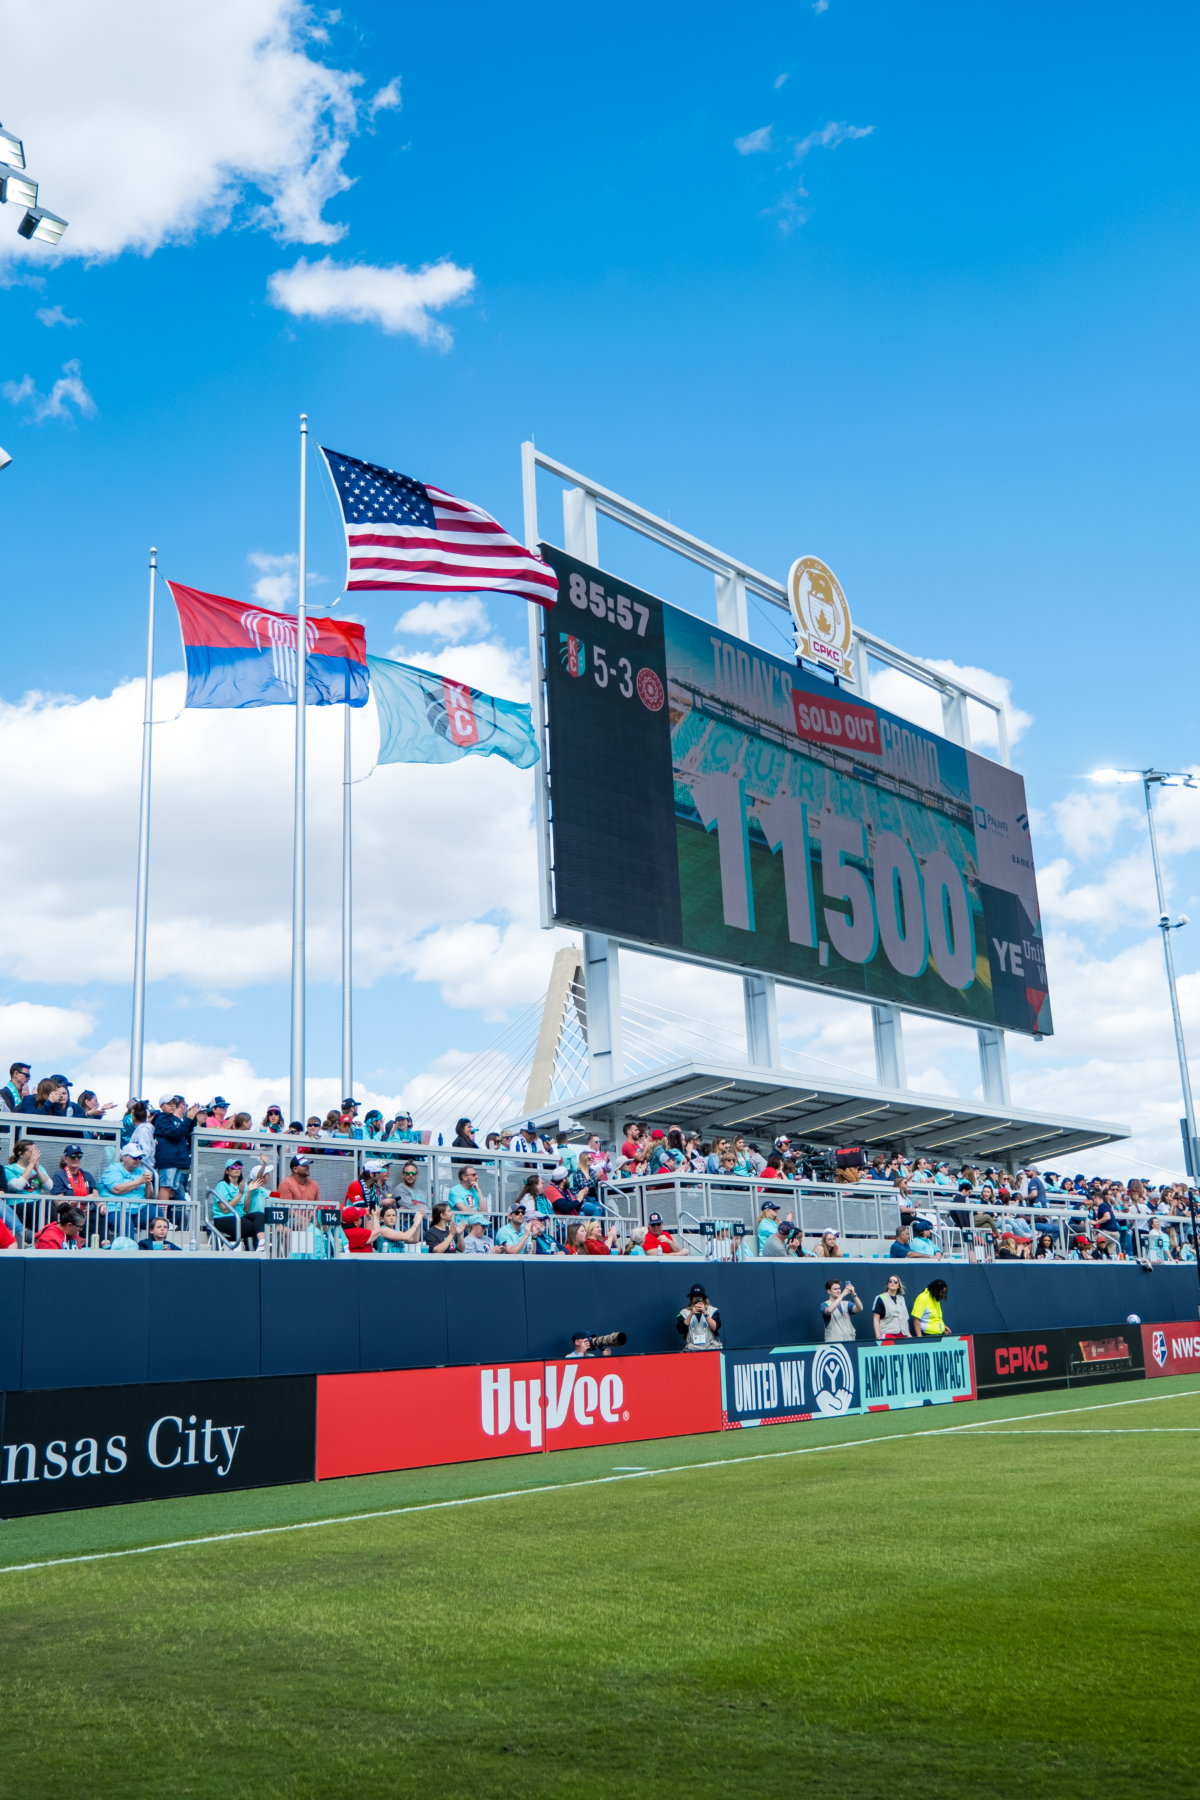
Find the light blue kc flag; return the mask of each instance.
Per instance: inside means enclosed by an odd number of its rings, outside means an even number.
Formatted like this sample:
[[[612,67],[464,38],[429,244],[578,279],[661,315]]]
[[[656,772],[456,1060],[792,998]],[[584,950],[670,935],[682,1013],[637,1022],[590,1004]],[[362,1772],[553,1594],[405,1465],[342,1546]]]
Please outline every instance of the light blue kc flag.
[[[499,699],[454,680],[390,659],[368,655],[366,660],[379,718],[380,740],[378,762],[449,762],[471,754],[502,756],[520,768],[531,767],[539,758],[529,705]]]

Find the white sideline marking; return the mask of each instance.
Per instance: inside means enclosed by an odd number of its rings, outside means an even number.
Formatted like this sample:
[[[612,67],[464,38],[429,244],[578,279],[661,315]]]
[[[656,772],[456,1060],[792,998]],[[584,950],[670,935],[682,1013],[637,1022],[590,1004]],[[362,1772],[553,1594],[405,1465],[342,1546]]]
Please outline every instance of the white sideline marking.
[[[1068,1435],[1074,1437],[1082,1435],[1134,1435],[1157,1434],[1184,1434],[1200,1432],[1200,1427],[1187,1428],[1131,1427],[1101,1428],[1061,1428],[1031,1429],[1019,1431],[1008,1430],[996,1425],[988,1435]]]
[[[895,1441],[909,1441],[985,1428],[990,1425],[1011,1425],[1037,1419],[1200,1396],[1200,1389],[1025,1415],[1002,1421],[979,1420],[932,1429],[881,1434],[867,1439],[797,1447],[792,1449],[618,1473],[571,1482],[547,1484],[440,1501],[219,1534],[104,1552],[98,1552],[0,1567],[0,1575],[133,1556],[375,1520],[543,1494],[568,1491],[697,1470],[707,1470],[875,1445]],[[1039,1435],[1035,1433],[1009,1433],[1013,1435]]]

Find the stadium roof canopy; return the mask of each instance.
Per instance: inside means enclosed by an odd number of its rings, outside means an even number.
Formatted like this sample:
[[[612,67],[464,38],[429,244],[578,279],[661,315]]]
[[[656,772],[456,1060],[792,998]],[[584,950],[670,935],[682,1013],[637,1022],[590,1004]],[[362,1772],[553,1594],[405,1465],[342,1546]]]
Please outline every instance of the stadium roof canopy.
[[[663,1128],[676,1124],[706,1136],[739,1134],[763,1144],[783,1134],[825,1146],[861,1144],[869,1150],[899,1148],[933,1158],[987,1164],[1052,1166],[1077,1151],[1130,1137],[1129,1126],[1038,1112],[1018,1107],[999,1108],[979,1102],[818,1077],[806,1083],[793,1071],[770,1070],[714,1059],[685,1058],[601,1091],[576,1093],[565,1105],[560,1101],[530,1114],[540,1127],[556,1130],[569,1123],[609,1136],[629,1119],[644,1119]]]

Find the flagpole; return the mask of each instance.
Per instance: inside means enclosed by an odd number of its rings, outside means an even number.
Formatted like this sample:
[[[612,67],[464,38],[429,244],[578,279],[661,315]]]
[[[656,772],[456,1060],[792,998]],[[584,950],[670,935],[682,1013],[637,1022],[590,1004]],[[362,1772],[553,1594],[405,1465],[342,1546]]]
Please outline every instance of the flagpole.
[[[147,662],[144,698],[142,758],[135,926],[135,946],[129,1095],[133,1098],[142,1098],[148,896],[149,840],[153,714],[153,681],[157,556],[156,547],[150,548]]]
[[[348,693],[344,711],[343,838],[342,931],[342,1084],[344,1097],[353,1095],[352,1016],[352,819],[351,756],[351,710]]]
[[[289,1102],[291,1120],[305,1121],[305,932],[306,928],[305,887],[306,863],[305,823],[307,637],[306,632],[306,487],[307,415],[300,415],[300,494],[296,661],[296,696],[291,1021],[290,1087]]]

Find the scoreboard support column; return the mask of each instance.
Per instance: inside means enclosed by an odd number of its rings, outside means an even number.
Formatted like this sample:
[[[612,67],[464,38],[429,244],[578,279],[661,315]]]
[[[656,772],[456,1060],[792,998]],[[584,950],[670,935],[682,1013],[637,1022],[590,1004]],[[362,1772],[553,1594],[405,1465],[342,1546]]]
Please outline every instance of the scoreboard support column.
[[[1005,1038],[1002,1030],[992,1027],[982,1027],[977,1030],[984,1101],[991,1105],[1008,1106],[1011,1102]]]
[[[589,1088],[594,1092],[617,1086],[624,1077],[621,1037],[621,1020],[619,950],[616,942],[600,934],[584,932],[584,963],[589,1071]]]
[[[776,1069],[782,1067],[777,1013],[776,984],[774,978],[756,974],[743,977],[748,1059],[752,1067]]]
[[[872,1016],[877,1078],[881,1086],[893,1089],[907,1088],[907,1079],[901,1008],[893,1004],[885,1003],[872,1005]]]

